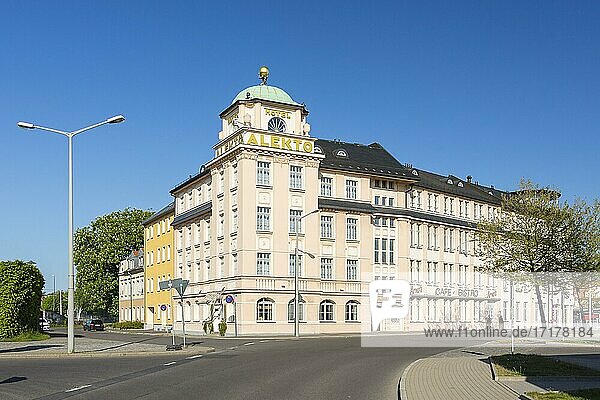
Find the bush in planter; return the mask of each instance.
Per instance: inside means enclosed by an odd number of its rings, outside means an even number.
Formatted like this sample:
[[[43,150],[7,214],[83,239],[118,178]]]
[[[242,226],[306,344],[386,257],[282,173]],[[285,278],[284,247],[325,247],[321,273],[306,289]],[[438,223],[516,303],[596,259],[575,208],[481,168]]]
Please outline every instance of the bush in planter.
[[[227,328],[227,324],[225,320],[224,319],[218,324],[219,332],[220,336],[225,336],[225,335]]]
[[[207,334],[212,334],[214,331],[213,321],[204,321],[203,324],[203,329],[206,335]]]

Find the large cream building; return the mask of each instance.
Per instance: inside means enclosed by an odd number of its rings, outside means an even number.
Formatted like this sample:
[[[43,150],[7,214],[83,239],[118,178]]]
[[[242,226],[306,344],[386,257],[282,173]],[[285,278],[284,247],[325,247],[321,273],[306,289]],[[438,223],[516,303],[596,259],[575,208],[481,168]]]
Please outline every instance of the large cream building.
[[[144,250],[133,250],[119,265],[119,275],[118,279],[119,285],[119,321],[137,321],[144,322],[145,316],[145,308],[144,304],[145,300],[144,285]]]
[[[299,273],[301,334],[360,331],[362,319],[370,317],[365,307],[370,280],[403,279],[411,282],[410,318],[388,322],[381,328],[408,330],[446,321],[480,324],[501,314],[506,306],[507,290],[503,283],[479,271],[480,262],[475,255],[477,244],[473,235],[478,219],[491,217],[500,210],[502,192],[453,175],[443,176],[400,163],[377,142],[367,145],[320,139],[311,136],[307,109],[280,88],[268,85],[265,78],[262,84],[242,90],[220,114],[222,127],[214,146],[214,158],[202,166],[199,172],[171,190],[174,200],[175,277],[190,280],[183,302],[183,314],[177,310],[175,328],[181,329],[181,317],[185,318],[187,330],[202,332],[202,321],[227,319],[229,334],[289,334],[293,333],[294,265],[295,231],[299,231],[299,247],[302,251]],[[236,303],[225,305],[222,299],[225,294],[235,295]],[[315,211],[296,225],[295,219]]]

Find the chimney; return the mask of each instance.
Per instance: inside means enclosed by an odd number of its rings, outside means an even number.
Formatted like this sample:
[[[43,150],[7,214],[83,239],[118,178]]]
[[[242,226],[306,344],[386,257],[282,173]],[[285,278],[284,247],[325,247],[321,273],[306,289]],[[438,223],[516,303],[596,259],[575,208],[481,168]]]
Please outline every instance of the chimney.
[[[467,182],[470,183],[472,183],[472,177],[473,176],[469,175],[465,178],[467,178]]]

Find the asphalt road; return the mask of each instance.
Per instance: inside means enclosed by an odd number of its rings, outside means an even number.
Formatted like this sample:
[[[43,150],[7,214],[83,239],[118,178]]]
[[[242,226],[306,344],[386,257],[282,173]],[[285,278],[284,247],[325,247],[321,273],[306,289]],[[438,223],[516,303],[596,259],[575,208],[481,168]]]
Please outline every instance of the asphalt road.
[[[193,358],[189,354],[175,353],[157,356],[96,357],[92,358],[0,359],[0,400],[27,399],[170,399],[290,399],[397,399],[397,385],[403,370],[414,360],[440,352],[445,349],[409,348],[360,348],[360,337],[322,337],[318,338],[282,339],[211,339],[195,338],[191,340],[217,348],[216,352]],[[115,340],[165,344],[171,342],[169,337],[104,332],[84,334],[90,336]]]

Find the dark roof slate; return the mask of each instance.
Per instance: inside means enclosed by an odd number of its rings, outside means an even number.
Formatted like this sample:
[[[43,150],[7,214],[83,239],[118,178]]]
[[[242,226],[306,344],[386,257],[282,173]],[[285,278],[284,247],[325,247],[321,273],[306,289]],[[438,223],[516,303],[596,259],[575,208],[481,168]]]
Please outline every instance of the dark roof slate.
[[[327,209],[347,211],[372,214],[376,209],[369,203],[365,202],[345,200],[341,200],[326,198],[318,198],[318,209]]]
[[[378,143],[373,143],[368,145],[321,139],[317,139],[314,145],[319,147],[325,157],[320,163],[322,168],[346,171],[350,171],[366,174],[387,176],[392,178],[401,179],[418,180],[418,178],[412,174],[410,169],[400,163]],[[340,156],[336,153],[340,150],[344,150],[347,156]]]
[[[421,187],[444,193],[452,194],[488,203],[499,205],[501,204],[501,196],[488,193],[482,186],[463,180],[453,175],[444,176],[419,169],[416,169],[421,179],[417,182],[413,186]],[[448,183],[450,179],[453,183]]]
[[[212,206],[212,200],[202,204],[184,212],[184,213],[177,215],[174,219],[171,225],[175,227],[180,225],[188,221],[203,215],[207,213],[211,212]]]
[[[471,228],[476,228],[477,224],[476,223],[456,218],[449,217],[435,214],[427,213],[411,209],[379,207],[375,207],[375,212],[378,214],[402,216],[430,221],[452,225],[456,225]]]
[[[153,222],[158,220],[167,215],[170,214],[174,213],[174,202],[171,202],[166,206],[161,209],[142,222],[142,225],[145,226]]]

